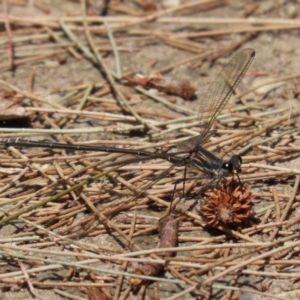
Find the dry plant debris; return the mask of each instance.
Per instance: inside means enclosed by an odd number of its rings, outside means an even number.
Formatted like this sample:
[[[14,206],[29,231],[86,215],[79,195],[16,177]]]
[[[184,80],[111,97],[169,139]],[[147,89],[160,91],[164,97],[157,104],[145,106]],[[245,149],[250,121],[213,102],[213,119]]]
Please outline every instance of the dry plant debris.
[[[187,80],[183,80],[173,79],[169,77],[159,74],[155,74],[148,76],[149,77],[140,74],[136,74],[133,76],[123,76],[123,78],[132,84],[139,85],[148,88],[155,88],[159,90],[168,94],[179,96],[186,100],[190,100],[194,96],[196,91],[195,87],[191,83],[191,82]]]
[[[35,299],[34,295],[48,299],[81,299],[97,297],[105,299],[183,299],[192,297],[202,299],[238,299],[241,295],[258,299],[297,299],[299,292],[299,169],[300,133],[299,116],[300,7],[293,1],[184,1],[118,1],[36,1],[6,0],[1,2],[0,55],[0,89],[2,121],[0,139],[25,138],[75,144],[83,143],[151,150],[174,149],[182,140],[199,134],[197,115],[199,102],[182,100],[191,93],[190,85],[197,88],[197,94],[202,94],[231,56],[244,48],[254,48],[257,53],[252,69],[246,73],[238,93],[216,120],[216,134],[203,147],[221,157],[235,153],[243,156],[241,180],[250,183],[255,215],[261,221],[254,225],[247,224],[238,231],[221,222],[217,230],[207,230],[206,223],[193,208],[200,204],[180,201],[173,212],[187,219],[178,226],[178,243],[175,256],[166,253],[164,265],[156,263],[157,255],[157,222],[169,207],[176,182],[176,195],[183,195],[182,169],[174,166],[169,173],[170,163],[159,160],[133,162],[119,154],[77,152],[39,149],[0,149],[0,256],[0,299]],[[172,97],[172,103],[164,98],[170,87],[158,96],[145,90],[151,81],[156,81],[154,88],[170,86],[166,78],[188,78],[189,84],[174,84],[181,97]],[[134,273],[135,268],[145,262],[145,257],[151,257],[156,272],[162,265],[167,272],[145,278]],[[137,86],[127,86],[122,74],[134,74],[138,71],[147,74],[159,74],[155,80],[148,77]],[[200,179],[186,181],[185,194],[194,193],[204,184]],[[142,285],[138,291],[129,284],[131,278],[150,283]],[[18,125],[15,118],[21,116],[30,117],[30,127],[22,121]],[[212,190],[216,198],[231,201],[226,195]],[[250,207],[243,195],[244,191],[232,190]],[[187,176],[192,178],[200,174],[189,170]],[[267,81],[269,88],[255,92],[259,86],[266,86]]]
[[[232,178],[232,180],[225,180],[218,186],[210,189],[205,192],[203,201],[201,201],[201,214],[205,219],[207,226],[217,227],[219,225],[230,225],[238,227],[244,224],[249,224],[250,219],[253,215],[253,209],[254,203],[251,194],[251,185],[243,185],[239,180]]]
[[[171,216],[167,216],[159,220],[159,230],[160,242],[158,248],[165,248],[176,247],[178,239],[178,234],[179,222]],[[135,271],[135,273],[140,275],[155,276],[159,275],[159,274],[164,267],[164,265],[159,263],[148,263],[146,262],[143,266]],[[145,283],[142,279],[132,278],[130,281],[131,286],[136,287],[140,286],[141,284]],[[160,252],[157,256],[163,259],[170,256],[174,254],[173,252]]]

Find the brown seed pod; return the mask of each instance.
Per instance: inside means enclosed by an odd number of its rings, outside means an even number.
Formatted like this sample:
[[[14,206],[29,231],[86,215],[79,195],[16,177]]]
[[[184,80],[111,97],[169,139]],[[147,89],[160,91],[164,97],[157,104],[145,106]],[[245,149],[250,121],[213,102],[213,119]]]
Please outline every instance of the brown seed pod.
[[[223,181],[220,186],[207,190],[204,194],[204,198],[202,201],[201,210],[201,214],[207,223],[208,226],[216,227],[219,225],[224,225],[239,226],[248,222],[250,218],[253,214],[253,203],[251,195],[251,186],[249,185],[245,186],[238,181],[234,179],[230,181]]]

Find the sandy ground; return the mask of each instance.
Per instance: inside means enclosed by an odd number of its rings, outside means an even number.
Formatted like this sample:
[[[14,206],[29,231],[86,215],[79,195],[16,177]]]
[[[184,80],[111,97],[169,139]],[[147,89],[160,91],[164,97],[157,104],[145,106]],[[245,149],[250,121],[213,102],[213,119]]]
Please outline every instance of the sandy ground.
[[[256,55],[237,90],[237,94],[249,91],[242,96],[230,99],[216,126],[217,132],[204,146],[226,160],[236,152],[243,156],[241,179],[252,188],[251,202],[256,216],[240,226],[220,223],[218,228],[210,228],[199,212],[205,201],[194,194],[207,180],[187,180],[185,198],[181,180],[173,196],[174,184],[184,175],[181,167],[174,167],[169,173],[170,162],[158,160],[133,162],[94,178],[106,170],[112,162],[122,162],[130,157],[102,152],[2,148],[0,157],[1,249],[2,260],[0,269],[1,299],[184,299],[299,299],[299,254],[298,237],[300,148],[299,121],[299,76],[300,47],[299,29],[300,1],[234,1],[210,7],[191,1],[157,1],[155,11],[145,12],[142,6],[148,1],[90,1],[87,17],[94,42],[108,70],[116,72],[118,64],[105,28],[102,24],[102,16],[106,17],[116,43],[122,74],[142,73],[146,76],[168,69],[167,76],[181,80],[188,80],[196,89],[196,96],[190,101],[151,88],[149,93],[166,99],[166,105],[138,91],[124,81],[116,80],[116,88],[127,100],[131,108],[141,116],[142,121],[133,116],[109,85],[105,71],[95,56],[84,32],[81,3],[77,1],[7,1],[2,4],[1,50],[0,54],[2,111],[1,139],[20,137],[35,140],[48,139],[64,143],[84,142],[122,148],[127,147],[159,152],[176,150],[175,145],[181,138],[198,134],[197,117],[199,103],[208,86],[234,54],[246,48],[255,49]],[[179,222],[177,253],[159,274],[153,274],[153,282],[134,289],[129,280],[146,260],[164,258],[153,254],[160,243],[158,222],[166,213],[173,197],[178,203],[172,214]],[[62,23],[67,24],[80,43],[75,44],[62,28]],[[265,252],[265,256],[244,265],[241,263]],[[131,254],[132,260],[117,260],[120,254]],[[48,35],[50,28],[62,40],[56,41]],[[152,254],[132,254],[145,249],[153,250]],[[187,177],[199,176],[199,172],[189,170]],[[262,24],[251,25],[251,18],[260,19]],[[160,13],[159,18],[141,19]],[[136,25],[125,25],[140,18]],[[9,49],[11,35],[13,51]],[[175,8],[187,4],[180,11]],[[197,55],[202,57],[184,61]],[[234,22],[239,17],[240,24]],[[264,85],[273,80],[272,85]]]

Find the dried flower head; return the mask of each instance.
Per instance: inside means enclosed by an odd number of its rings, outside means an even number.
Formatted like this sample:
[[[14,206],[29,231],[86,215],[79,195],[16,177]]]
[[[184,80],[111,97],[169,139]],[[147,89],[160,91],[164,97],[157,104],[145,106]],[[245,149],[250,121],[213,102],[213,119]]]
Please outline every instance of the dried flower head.
[[[204,218],[209,226],[216,227],[219,225],[228,225],[239,226],[247,222],[253,213],[253,203],[251,195],[251,186],[249,185],[245,186],[238,181],[234,179],[230,181],[224,180],[219,186],[208,190],[204,194],[204,198],[202,201],[201,210],[201,214]]]

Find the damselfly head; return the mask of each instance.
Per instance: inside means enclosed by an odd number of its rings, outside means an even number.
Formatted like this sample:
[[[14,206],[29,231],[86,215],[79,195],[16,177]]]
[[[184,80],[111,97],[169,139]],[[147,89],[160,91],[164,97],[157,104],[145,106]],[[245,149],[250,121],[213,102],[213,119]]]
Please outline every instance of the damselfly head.
[[[221,168],[224,173],[231,174],[236,174],[241,172],[241,170],[242,158],[238,155],[233,155],[230,160],[223,163]]]

